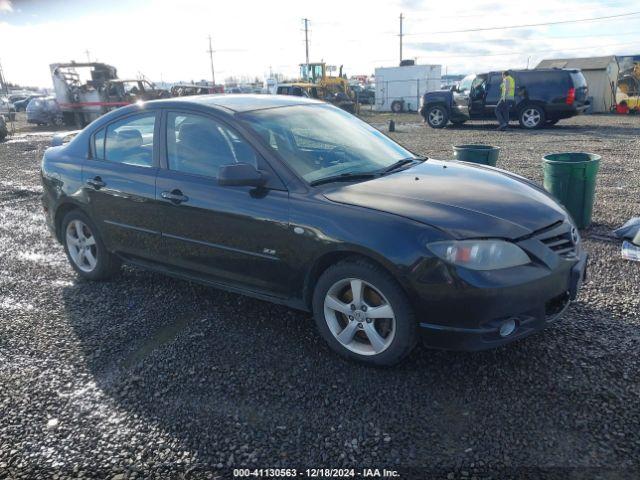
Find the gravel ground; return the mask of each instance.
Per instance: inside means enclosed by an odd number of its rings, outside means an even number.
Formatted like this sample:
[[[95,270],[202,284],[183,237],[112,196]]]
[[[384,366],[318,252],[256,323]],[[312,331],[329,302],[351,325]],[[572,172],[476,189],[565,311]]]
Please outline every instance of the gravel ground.
[[[0,145],[0,474],[0,478],[199,478],[230,477],[232,467],[366,467],[400,469],[403,478],[478,478],[555,476],[559,478],[632,478],[640,466],[640,264],[620,259],[620,242],[608,238],[610,230],[640,212],[640,123],[636,117],[586,116],[566,121],[543,131],[494,132],[495,124],[479,123],[437,131],[424,127],[414,115],[400,115],[394,138],[418,153],[450,159],[453,144],[482,142],[502,147],[499,166],[541,182],[540,156],[555,151],[588,151],[602,154],[593,226],[582,234],[591,259],[588,283],[561,323],[525,340],[491,352],[457,353],[417,349],[403,364],[391,369],[371,369],[339,359],[319,339],[308,314],[127,267],[116,281],[96,284],[78,280],[66,262],[62,248],[48,234],[40,211],[38,165],[51,134],[19,125],[18,134]],[[390,115],[366,115],[366,120],[383,129]]]

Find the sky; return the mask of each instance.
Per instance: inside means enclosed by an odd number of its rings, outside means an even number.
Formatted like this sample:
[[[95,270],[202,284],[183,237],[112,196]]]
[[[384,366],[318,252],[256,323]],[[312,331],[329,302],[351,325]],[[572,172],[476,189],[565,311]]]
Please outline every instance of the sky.
[[[266,78],[271,70],[294,78],[305,57],[303,17],[309,19],[309,59],[343,66],[348,75],[373,74],[375,67],[396,66],[399,61],[399,14],[404,16],[403,59],[414,59],[421,64],[440,64],[444,73],[466,73],[534,66],[542,59],[619,54],[640,54],[640,3],[636,0],[538,0],[532,1],[460,0],[453,2],[426,0],[325,0],[318,2],[294,0],[0,0],[0,59],[6,79],[10,82],[43,87],[51,87],[49,64],[72,61],[101,61],[117,67],[119,78],[135,78],[142,74],[155,81],[176,82],[211,78],[207,37],[212,36],[217,84],[229,76]],[[632,13],[638,14],[605,20],[477,31],[470,30],[564,21]]]

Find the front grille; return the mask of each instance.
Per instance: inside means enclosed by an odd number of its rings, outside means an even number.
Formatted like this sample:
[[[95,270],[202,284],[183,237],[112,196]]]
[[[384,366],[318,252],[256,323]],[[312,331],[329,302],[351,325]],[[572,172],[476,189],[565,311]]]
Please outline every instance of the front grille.
[[[576,256],[576,245],[573,238],[572,231],[572,226],[566,222],[557,222],[536,232],[533,237],[540,241],[557,254],[564,258],[570,258]]]

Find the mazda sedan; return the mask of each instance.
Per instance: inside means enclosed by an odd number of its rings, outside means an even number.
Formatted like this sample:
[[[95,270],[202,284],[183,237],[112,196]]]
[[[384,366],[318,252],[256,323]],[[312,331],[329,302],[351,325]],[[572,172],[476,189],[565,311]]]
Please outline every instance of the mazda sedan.
[[[566,211],[543,190],[523,178],[495,168],[453,161],[441,161],[417,156],[349,113],[318,101],[289,96],[215,95],[155,101],[114,110],[91,124],[66,144],[49,147],[42,160],[43,202],[48,225],[65,249],[71,265],[82,278],[100,280],[115,276],[123,262],[314,313],[318,330],[333,350],[349,358],[376,365],[392,365],[408,355],[420,337],[431,347],[472,350],[496,347],[532,334],[557,319],[577,293],[584,276],[586,260],[577,231]]]

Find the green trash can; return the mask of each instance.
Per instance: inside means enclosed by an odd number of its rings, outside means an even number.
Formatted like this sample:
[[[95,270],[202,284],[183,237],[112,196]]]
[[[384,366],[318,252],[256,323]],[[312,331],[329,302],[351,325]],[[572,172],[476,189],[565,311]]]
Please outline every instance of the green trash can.
[[[457,160],[492,166],[496,166],[497,161],[500,149],[499,147],[479,144],[469,144],[467,145],[463,145],[453,146],[455,160]]]
[[[577,226],[581,229],[590,226],[595,193],[595,184],[601,156],[596,154],[588,153],[556,153],[543,156],[544,188],[554,196],[568,210]]]

